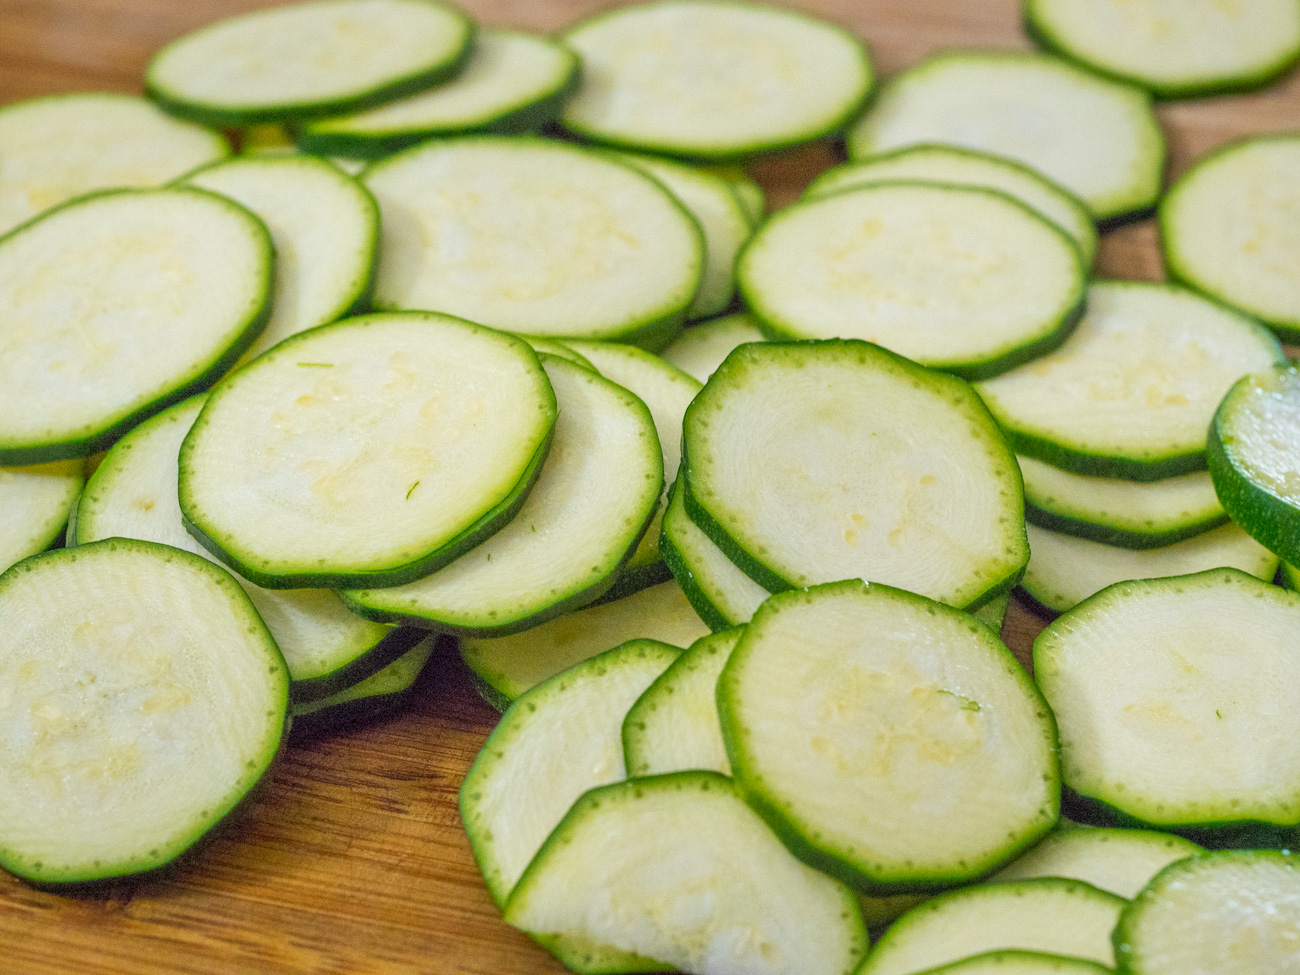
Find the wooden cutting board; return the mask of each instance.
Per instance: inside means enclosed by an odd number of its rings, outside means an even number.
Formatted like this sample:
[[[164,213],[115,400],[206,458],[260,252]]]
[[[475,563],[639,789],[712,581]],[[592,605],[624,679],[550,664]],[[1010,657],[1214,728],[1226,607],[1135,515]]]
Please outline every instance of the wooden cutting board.
[[[432,663],[410,712],[381,724],[313,744],[292,746],[251,813],[168,879],[121,886],[103,895],[72,898],[38,892],[0,874],[0,971],[9,975],[123,973],[162,975],[182,973],[480,973],[484,975],[534,975],[564,971],[548,955],[502,923],[478,876],[456,812],[456,789],[497,716],[473,691],[457,655],[443,652]],[[97,89],[138,91],[145,60],[161,43],[215,18],[266,5],[258,0],[0,0],[0,103],[45,93]],[[870,42],[878,69],[889,74],[937,47],[1026,47],[1015,0],[800,0],[797,4],[854,28]],[[1171,176],[1208,148],[1242,134],[1300,127],[1300,79],[1294,78],[1258,95],[1173,104],[1159,109],[1171,148]],[[484,23],[553,30],[606,4],[601,0],[461,0]],[[1162,272],[1151,221],[1106,234],[1099,259],[1104,275],[1157,280]],[[837,156],[821,145],[756,164],[752,169],[776,205],[783,205]],[[1042,622],[1022,605],[1013,604],[1003,636],[1023,660]]]

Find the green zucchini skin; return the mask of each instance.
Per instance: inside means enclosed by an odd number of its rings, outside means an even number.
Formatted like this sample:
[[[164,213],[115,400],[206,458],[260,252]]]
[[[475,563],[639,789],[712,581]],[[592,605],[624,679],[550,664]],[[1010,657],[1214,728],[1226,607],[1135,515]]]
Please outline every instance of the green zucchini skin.
[[[1300,842],[1300,827],[1256,821],[1180,825],[1152,824],[1126,813],[1105,801],[1082,794],[1067,786],[1062,787],[1062,812],[1067,818],[1089,826],[1159,831],[1181,836],[1210,850],[1247,848],[1256,849],[1290,849]]]
[[[668,581],[675,578],[666,562],[662,560],[616,574],[612,585],[601,596],[584,605],[597,605],[622,599],[648,587]],[[629,560],[636,551],[635,544],[629,554]],[[655,512],[652,512],[647,527],[654,518]]]
[[[291,704],[304,704],[337,694],[375,674],[403,656],[425,638],[426,634],[412,627],[399,627],[388,632],[369,650],[331,673],[318,677],[294,682],[291,686]]]
[[[1226,513],[1194,522],[1170,531],[1155,533],[1140,533],[1113,526],[1103,525],[1075,518],[1034,505],[1027,496],[1026,501],[1026,519],[1039,527],[1118,547],[1140,550],[1159,548],[1194,537],[1229,521]]]
[[[1169,454],[1159,458],[1144,460],[1100,453],[1086,454],[1075,451],[1049,439],[1004,425],[1003,432],[1012,448],[1017,452],[1072,473],[1088,476],[1129,480],[1145,483],[1207,470],[1206,454],[1202,451]]]
[[[692,607],[708,627],[715,633],[728,629],[731,625],[703,591],[668,534],[661,532],[660,541],[660,554],[665,566],[682,590]],[[684,482],[680,489],[684,491]]]

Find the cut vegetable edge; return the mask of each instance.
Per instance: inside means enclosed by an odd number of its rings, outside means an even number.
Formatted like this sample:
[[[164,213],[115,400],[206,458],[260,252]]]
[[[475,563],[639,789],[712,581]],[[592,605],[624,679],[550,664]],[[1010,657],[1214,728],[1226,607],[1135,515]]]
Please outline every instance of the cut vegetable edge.
[[[59,540],[73,516],[86,479],[80,459],[40,465],[0,469],[0,573],[26,558],[44,551]]]

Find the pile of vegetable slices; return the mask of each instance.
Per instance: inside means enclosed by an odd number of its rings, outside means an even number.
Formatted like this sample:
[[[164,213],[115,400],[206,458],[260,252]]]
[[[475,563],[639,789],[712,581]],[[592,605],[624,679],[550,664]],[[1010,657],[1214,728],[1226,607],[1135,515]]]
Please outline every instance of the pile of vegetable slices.
[[[246,804],[291,733],[327,733],[400,707],[442,642],[455,645],[481,693],[504,712],[460,790],[461,815],[488,889],[507,920],[583,975],[672,969],[702,975],[1290,975],[1300,967],[1300,689],[1300,489],[1300,377],[1279,344],[1300,334],[1300,136],[1252,138],[1209,154],[1163,191],[1164,142],[1152,99],[1243,90],[1273,81],[1300,56],[1300,12],[1284,0],[1029,0],[1025,23],[1050,53],[945,51],[877,85],[864,44],[847,30],[792,10],[732,0],[661,0],[609,10],[550,38],[484,26],[434,0],[313,0],[226,20],[170,43],[147,68],[147,96],[57,95],[0,109],[0,778],[0,866],[34,884],[62,889],[165,869]],[[848,156],[771,217],[744,160],[818,139],[843,139]],[[1157,214],[1170,283],[1096,280],[1098,228]],[[1034,643],[1032,678],[999,638],[1016,587],[1055,618]]]

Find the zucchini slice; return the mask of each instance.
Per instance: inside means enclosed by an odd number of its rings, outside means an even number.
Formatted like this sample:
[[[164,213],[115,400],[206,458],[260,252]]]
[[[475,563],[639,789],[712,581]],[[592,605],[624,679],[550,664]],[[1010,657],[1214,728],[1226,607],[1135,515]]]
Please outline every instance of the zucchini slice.
[[[200,395],[172,407],[135,428],[114,445],[85,486],[68,539],[70,545],[81,545],[113,537],[132,538],[161,543],[211,559],[211,554],[185,531],[178,502],[178,456],[182,443],[204,404]],[[236,576],[283,653],[290,673],[292,697],[295,703],[332,695],[377,671],[414,642],[411,634],[391,633],[389,627],[365,621],[350,613],[334,592],[321,589],[272,590],[260,588]]]
[[[716,703],[717,679],[744,630],[736,628],[701,638],[680,655],[640,696],[627,713],[622,728],[622,738],[627,775],[641,777],[688,770],[707,770],[730,776],[731,768],[723,742]]]
[[[145,70],[145,87],[150,96],[176,115],[224,127],[242,127],[264,122],[282,122],[360,109],[420,91],[455,73],[470,53],[475,24],[456,8],[429,0],[312,0],[230,17],[174,40],[155,54]]]
[[[640,538],[657,505],[663,479],[660,446],[650,412],[637,396],[577,364],[543,354],[542,362],[555,394],[559,411],[550,448],[535,485],[511,521],[490,538],[435,573],[399,587],[349,591],[343,598],[361,616],[386,622],[407,622],[465,635],[501,636],[522,631],[591,601],[607,590]]]
[[[1089,287],[1087,314],[1063,346],[1040,359],[976,386],[1017,452],[1079,475],[1152,481],[1205,469],[1206,432],[1220,400],[1241,376],[1282,362],[1282,351],[1274,338],[1258,324],[1181,288],[1155,283],[1107,281]]]
[[[838,133],[857,114],[873,83],[872,67],[863,44],[849,31],[801,13],[748,2],[693,0],[661,0],[598,14],[569,29],[563,40],[583,58],[583,84],[564,109],[563,125],[580,136],[613,145],[699,159],[730,159],[790,146]]]
[[[584,794],[556,829],[519,882],[506,907],[506,921],[528,933],[577,973],[589,974],[673,970],[706,975],[730,975],[737,972],[798,972],[802,975],[850,975],[867,948],[867,935],[850,890],[795,860],[739,797],[728,778],[709,772],[685,772],[610,785]]]
[[[521,339],[531,346],[539,355],[544,354],[563,359],[580,366],[593,372],[598,372],[590,361],[569,346],[554,340],[522,335],[518,335]]]
[[[581,609],[519,634],[496,638],[464,638],[460,643],[462,658],[491,700],[508,702],[549,678],[613,646],[642,637],[679,647],[688,646],[711,631],[699,618],[675,582],[667,582],[638,591],[625,598]]]
[[[1240,140],[1200,158],[1172,187],[1160,206],[1159,220],[1166,267],[1171,277],[1264,321],[1286,341],[1300,341],[1300,287],[1290,270],[1300,258],[1300,237],[1288,215],[1300,206],[1300,135],[1276,135]]]
[[[1202,471],[1151,482],[1092,477],[1071,473],[1022,455],[1018,460],[1024,478],[1027,519],[1041,527],[1111,545],[1135,549],[1159,548],[1198,535],[1227,521],[1227,516],[1217,497],[1209,473]]]
[[[0,466],[17,466],[85,456],[101,451],[142,419],[208,385],[227,370],[263,329],[268,312],[274,250],[264,225],[245,209],[217,195],[189,188],[109,191],[71,201],[0,239],[0,434]]]
[[[486,742],[460,788],[460,811],[472,849],[494,901],[503,906],[528,864],[577,798],[592,788],[626,778],[620,730],[629,707],[682,651],[652,640],[633,640],[581,663],[524,694],[507,711]]]
[[[289,675],[275,643],[234,578],[208,560],[148,541],[114,539],[26,559],[0,576],[0,682],[5,698],[0,724],[0,867],[40,885],[88,883],[155,870],[173,861],[221,823],[239,806],[270,766],[285,736]]]
[[[686,509],[684,482],[679,481],[674,485],[663,519],[660,551],[673,576],[700,617],[715,631],[746,623],[770,593],[731,562],[706,533],[691,521]]]
[[[0,109],[0,233],[6,232],[41,212],[87,193],[112,188],[144,188],[166,183],[198,167],[229,156],[232,148],[220,133],[171,117],[143,98],[116,93],[99,92],[56,95],[17,102]]]
[[[704,266],[704,241],[697,223],[661,184],[634,167],[618,162],[613,156],[554,141],[529,137],[468,136],[423,144],[372,165],[362,177],[382,207],[382,255],[375,295],[376,307],[436,309],[502,329],[540,337],[610,339],[659,349],[671,340],[694,299]]]
[[[763,189],[759,183],[753,179],[743,167],[736,165],[720,165],[712,167],[712,171],[727,180],[754,228],[763,222],[767,212],[767,200]]]
[[[983,623],[996,634],[1000,636],[1010,602],[1010,592],[1006,591],[982,605],[970,611],[972,616]]]
[[[1124,912],[1114,935],[1119,971],[1127,975],[1290,975],[1300,963],[1296,932],[1300,927],[1300,856],[1268,851],[1243,850],[1218,852],[1182,861],[1164,870]]]
[[[1295,449],[1300,439],[1300,367],[1287,365],[1240,379],[1220,404],[1210,430],[1208,458],[1213,484],[1226,511],[1249,534],[1287,562],[1300,565],[1300,462]]]
[[[1135,898],[1153,877],[1171,863],[1204,852],[1202,847],[1182,837],[1148,830],[1078,827],[1057,829],[1037,845],[990,879],[999,883],[1042,877],[1061,877],[1080,880],[1100,889],[1128,899]]]
[[[1165,143],[1148,94],[1139,88],[1106,79],[1051,56],[1027,52],[946,52],[928,58],[894,77],[848,136],[849,156],[857,159],[919,144],[948,144],[1007,157],[1036,169],[1077,196],[1099,221],[1134,217],[1150,209],[1158,198],[1165,159]]]
[[[955,146],[921,145],[907,147],[832,168],[815,179],[805,192],[804,199],[813,199],[860,186],[897,181],[918,181],[970,186],[1000,192],[1024,204],[1054,224],[1072,239],[1081,253],[1085,267],[1090,267],[1096,254],[1098,235],[1091,213],[1075,196],[1040,173],[1013,160]]]
[[[1044,835],[1058,821],[1060,777],[1055,726],[1044,700],[1013,655],[987,627],[962,612],[903,591],[853,580],[772,596],[748,624],[717,682],[717,706],[726,750],[738,789],[798,857],[870,894],[914,893],[971,881],[1003,863]]]
[[[292,704],[292,733],[295,738],[315,736],[389,715],[403,707],[410,699],[413,688],[429,661],[437,644],[438,637],[429,634],[391,663],[363,680],[332,695],[312,701]]]
[[[702,383],[706,382],[730,352],[740,344],[765,341],[765,337],[753,318],[745,313],[736,313],[696,324],[683,331],[661,354],[662,358]]]
[[[280,124],[268,123],[248,127],[240,131],[239,136],[240,155],[263,155],[272,156],[297,154],[297,147],[293,137],[286,127]]]
[[[1109,938],[1126,900],[1079,881],[1059,878],[1042,878],[1016,882],[972,886],[935,897],[904,914],[883,936],[856,975],[912,975],[977,955],[1010,949],[1045,953],[1112,966],[1115,958]]]
[[[1026,0],[1024,7],[1026,27],[1039,42],[1095,71],[1147,88],[1160,98],[1185,98],[1249,90],[1268,85],[1293,66],[1300,53],[1300,7],[1288,0],[1243,0],[1229,4],[1193,0]]]
[[[916,182],[896,182],[858,187],[799,203],[770,218],[743,253],[736,271],[741,293],[764,329],[773,339],[862,338],[925,365],[971,378],[991,377],[1059,346],[1081,314],[1087,275],[1076,246],[1055,224],[1005,194],[975,187]]]
[[[1213,838],[1255,822],[1288,829],[1300,822],[1300,596],[1234,569],[1220,568],[1180,577],[1126,582],[1108,588],[1051,623],[1034,642],[1034,674],[1059,723],[1064,784],[1100,812],[1157,828]],[[1122,681],[1104,677],[1123,672]]]
[[[997,427],[971,388],[958,378],[935,372],[859,340],[792,344],[751,343],[735,349],[688,408],[683,429],[688,512],[731,560],[770,592],[855,577],[898,587],[959,607],[977,606],[1015,585],[1027,560],[1020,472]]]
[[[924,975],[1112,975],[1112,969],[1094,962],[1043,953],[1012,950],[990,952],[927,971]]]
[[[523,503],[547,453],[557,411],[553,391],[532,349],[518,339],[443,314],[408,312],[354,317],[290,337],[230,377],[213,392],[181,447],[179,497],[188,530],[207,548],[246,578],[267,588],[354,588],[404,584],[446,565],[503,527]]]
[[[1021,584],[1026,593],[1048,611],[1062,613],[1103,589],[1119,582],[1183,575],[1220,567],[1232,567],[1265,580],[1272,579],[1277,570],[1279,559],[1234,524],[1226,524],[1200,535],[1156,549],[1138,550],[1113,546],[1043,529],[1031,523],[1027,527],[1032,554]]]
[[[305,152],[367,159],[380,158],[433,137],[480,131],[508,133],[534,131],[555,119],[578,82],[578,58],[571,50],[546,38],[515,31],[479,29],[471,55],[455,78],[431,89],[364,111],[307,122],[298,132],[298,143]]]
[[[58,540],[67,524],[85,482],[82,460],[70,460],[31,466],[0,468],[0,572],[28,557],[44,550]]]
[[[270,318],[265,330],[245,354],[245,360],[252,359],[290,335],[342,318],[368,303],[376,252],[379,216],[374,200],[360,184],[325,161],[311,156],[240,157],[186,176],[186,184],[226,196],[260,217],[270,233],[276,250],[275,284]]]

